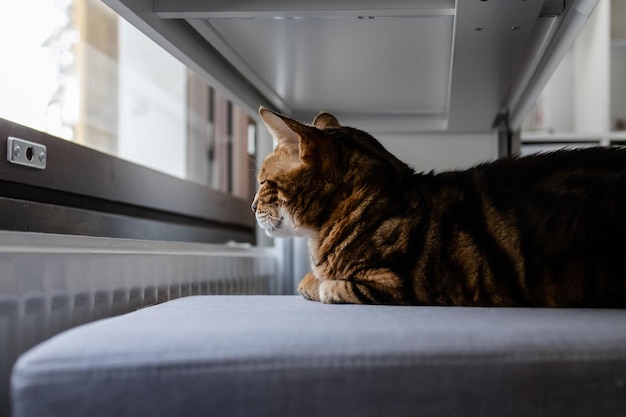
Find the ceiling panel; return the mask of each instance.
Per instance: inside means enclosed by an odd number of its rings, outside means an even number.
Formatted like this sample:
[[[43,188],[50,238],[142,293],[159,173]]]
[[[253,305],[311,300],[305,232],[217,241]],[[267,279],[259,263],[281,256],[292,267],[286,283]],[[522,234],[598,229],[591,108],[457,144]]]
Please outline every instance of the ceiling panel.
[[[334,112],[347,123],[368,121],[381,129],[411,132],[428,130],[483,131],[492,129],[497,121],[520,120],[520,115],[536,97],[599,0],[321,0],[104,0],[209,82],[221,89],[232,99],[252,110],[262,104],[306,120],[321,110]]]
[[[238,67],[284,101],[285,105],[294,112],[316,112],[322,107],[327,111],[361,113],[446,114],[453,25],[453,16],[423,16],[417,17],[267,19],[218,19],[204,20],[205,27],[204,34],[213,41],[219,36],[223,41],[222,48]]]

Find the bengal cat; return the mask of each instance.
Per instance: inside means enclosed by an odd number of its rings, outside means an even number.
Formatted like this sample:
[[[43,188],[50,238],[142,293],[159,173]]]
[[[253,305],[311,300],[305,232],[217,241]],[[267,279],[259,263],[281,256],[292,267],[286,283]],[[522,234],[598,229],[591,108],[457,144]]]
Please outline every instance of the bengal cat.
[[[276,141],[275,150],[265,158],[258,174],[259,189],[252,206],[257,222],[272,237],[308,236],[312,269],[300,282],[298,290],[305,298],[326,303],[349,303],[423,305],[585,307],[626,307],[626,149],[598,148],[547,153],[527,157],[502,159],[466,170],[440,173],[418,173],[391,154],[372,136],[356,129],[341,126],[335,117],[327,113],[318,114],[312,125],[306,125],[261,107],[259,114]]]

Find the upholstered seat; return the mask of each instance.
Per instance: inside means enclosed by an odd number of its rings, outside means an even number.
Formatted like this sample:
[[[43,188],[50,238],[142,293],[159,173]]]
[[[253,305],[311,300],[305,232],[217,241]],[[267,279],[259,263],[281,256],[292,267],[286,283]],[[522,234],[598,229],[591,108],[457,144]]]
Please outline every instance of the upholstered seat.
[[[196,296],[179,299],[72,329],[45,342],[21,356],[14,369],[12,382],[14,417],[178,416],[535,416],[626,416],[626,311],[612,310],[519,309],[324,305],[293,296]]]

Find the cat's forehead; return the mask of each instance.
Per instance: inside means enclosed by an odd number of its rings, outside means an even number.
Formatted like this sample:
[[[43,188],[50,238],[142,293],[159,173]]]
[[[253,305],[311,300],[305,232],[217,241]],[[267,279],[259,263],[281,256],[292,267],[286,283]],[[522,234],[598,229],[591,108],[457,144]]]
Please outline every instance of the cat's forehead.
[[[292,167],[297,161],[297,155],[295,155],[289,150],[279,145],[275,148],[273,152],[266,156],[259,170],[258,177],[263,179],[280,173]]]

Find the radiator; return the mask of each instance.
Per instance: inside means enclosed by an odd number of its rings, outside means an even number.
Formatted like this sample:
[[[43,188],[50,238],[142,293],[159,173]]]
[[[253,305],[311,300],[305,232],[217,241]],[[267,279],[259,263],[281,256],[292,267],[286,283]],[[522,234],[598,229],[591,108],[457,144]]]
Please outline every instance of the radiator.
[[[92,321],[125,313],[147,306],[185,296],[211,294],[274,294],[278,267],[272,249],[247,248],[212,245],[135,241],[111,239],[0,232],[0,417],[9,416],[9,384],[11,368],[19,355],[36,344],[68,328]]]

